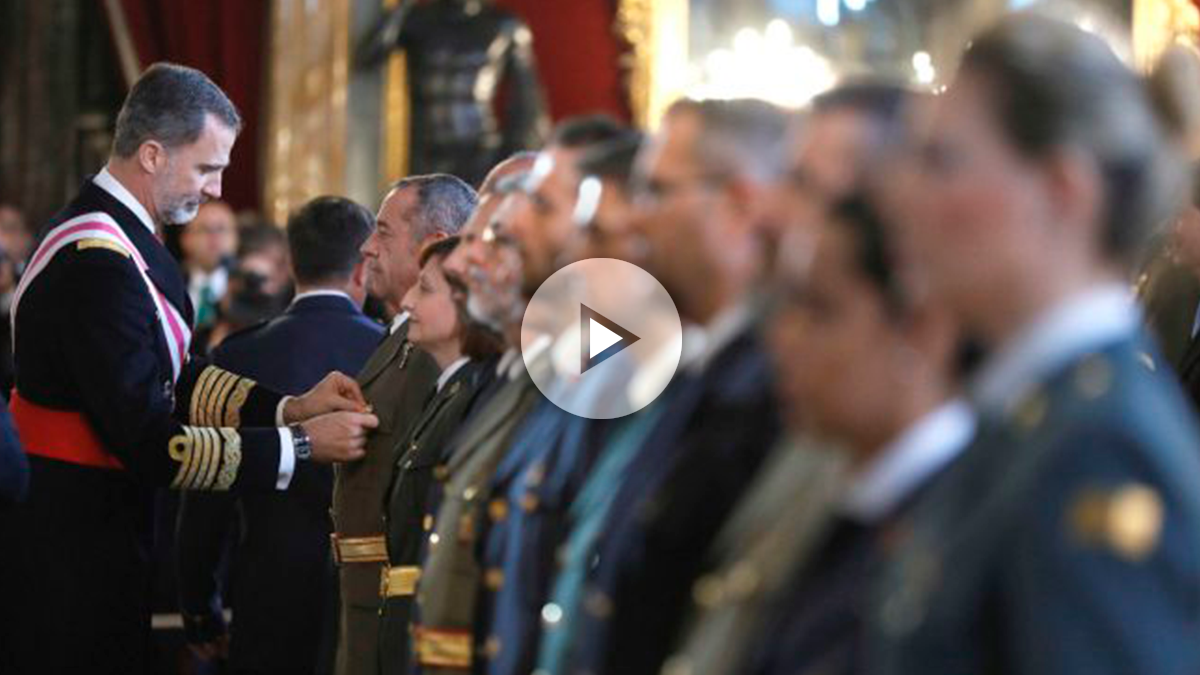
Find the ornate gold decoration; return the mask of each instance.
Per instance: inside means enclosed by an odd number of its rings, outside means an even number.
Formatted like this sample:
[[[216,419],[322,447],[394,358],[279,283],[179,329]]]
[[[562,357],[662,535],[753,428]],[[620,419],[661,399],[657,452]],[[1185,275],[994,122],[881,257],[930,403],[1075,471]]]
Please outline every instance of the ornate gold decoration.
[[[1076,539],[1082,543],[1107,547],[1120,557],[1132,563],[1142,562],[1156,549],[1161,536],[1165,509],[1162,499],[1156,490],[1146,485],[1130,483],[1111,491],[1089,490],[1083,492],[1074,499],[1069,510],[1069,526]]]
[[[383,101],[381,115],[383,123],[382,134],[384,151],[381,158],[380,190],[386,189],[393,181],[408,175],[410,162],[409,150],[410,118],[410,104],[406,53],[400,49],[395,49],[389,56],[385,67]],[[382,0],[385,11],[390,10],[398,4],[399,0]]]
[[[345,194],[347,113],[350,48],[350,0],[272,0],[270,14],[269,77],[266,109],[264,209],[271,222],[284,223],[290,211],[319,194]]]
[[[240,428],[241,424],[240,414],[241,408],[245,405],[250,393],[255,386],[255,382],[245,378],[240,378],[236,386],[225,407],[224,426],[235,428]]]
[[[618,35],[630,46],[626,56],[627,84],[631,110],[635,124],[646,129],[655,127],[663,112],[681,93],[688,60],[688,0],[620,0],[617,11],[616,28]]]
[[[113,251],[128,258],[132,258],[131,253],[117,243],[101,238],[86,238],[78,241],[76,246],[78,251],[93,249],[101,249]]]
[[[468,669],[472,665],[472,633],[466,630],[436,630],[425,628],[414,629],[415,647],[419,661],[424,667]]]
[[[234,429],[228,428],[220,428],[220,433],[223,439],[223,460],[218,478],[214,488],[219,491],[226,491],[230,489],[237,478],[242,458],[240,434]]]
[[[1133,43],[1136,65],[1145,71],[1152,68],[1164,51],[1172,44],[1179,41],[1194,45],[1200,40],[1200,10],[1192,0],[1135,0],[1133,4]]]

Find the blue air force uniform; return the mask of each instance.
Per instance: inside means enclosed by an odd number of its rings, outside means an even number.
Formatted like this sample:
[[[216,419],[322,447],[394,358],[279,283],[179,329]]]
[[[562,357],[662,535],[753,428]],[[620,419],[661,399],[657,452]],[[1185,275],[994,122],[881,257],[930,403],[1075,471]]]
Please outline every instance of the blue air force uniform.
[[[577,618],[567,673],[620,675],[656,675],[670,650],[688,606],[692,583],[704,571],[703,556],[775,441],[780,430],[768,359],[755,333],[751,306],[736,306],[719,316],[708,331],[706,354],[686,366],[662,416],[620,478],[604,531],[595,544],[595,561],[583,589],[583,611]]]
[[[180,600],[190,640],[208,643],[224,632],[221,591],[235,615],[230,645],[230,667],[239,672],[313,672],[323,634],[332,634],[334,578],[329,548],[333,467],[316,466],[295,477],[287,492],[235,495],[193,491],[183,495],[177,533]],[[316,291],[299,295],[281,316],[230,336],[213,352],[213,362],[244,375],[286,394],[303,394],[331,372],[357,373],[383,339],[384,329],[366,316],[348,295],[334,291]],[[237,532],[229,589],[218,589],[218,565],[226,540]]]
[[[50,223],[22,281],[14,305],[16,381],[12,411],[31,465],[31,491],[25,504],[0,515],[0,535],[6,543],[1,572],[0,671],[10,675],[69,672],[136,673],[143,671],[149,633],[147,548],[152,519],[152,489],[158,486],[206,490],[270,490],[287,488],[296,467],[288,431],[275,428],[281,397],[239,376],[185,357],[193,314],[178,266],[154,234],[154,225],[144,208],[106,171],[84,185],[78,197]]]
[[[990,359],[973,390],[981,416],[978,439],[914,509],[905,538],[871,605],[866,655],[870,672],[940,674],[1004,672],[1017,675],[1128,674],[1182,675],[1200,670],[1200,454],[1200,436],[1178,386],[1144,364],[1148,341],[1139,331],[1140,320],[1122,288],[1092,290],[1055,309]]]

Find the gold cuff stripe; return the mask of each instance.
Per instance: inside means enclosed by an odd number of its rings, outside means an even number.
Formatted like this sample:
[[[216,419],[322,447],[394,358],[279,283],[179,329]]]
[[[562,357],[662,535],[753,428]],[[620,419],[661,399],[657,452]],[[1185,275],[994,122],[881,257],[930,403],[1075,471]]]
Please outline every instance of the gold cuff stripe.
[[[237,380],[237,375],[223,371],[215,378],[216,382],[204,403],[205,417],[206,415],[205,425],[214,427],[221,424],[221,412],[228,397],[230,390]]]
[[[251,391],[255,385],[255,381],[245,378],[240,378],[236,388],[225,407],[224,426],[238,429],[241,425],[240,414],[241,409],[245,404]]]
[[[187,449],[186,455],[179,470],[178,479],[178,487],[181,489],[190,489],[190,477],[194,472],[196,461],[197,463],[198,454],[202,452],[203,438],[195,429],[189,429],[190,443]]]
[[[209,366],[201,374],[193,394],[193,407],[191,419],[192,424],[196,426],[211,426],[209,399],[223,371],[215,367]]]
[[[184,478],[184,487],[188,489],[196,489],[204,469],[211,460],[213,452],[213,440],[207,428],[196,429],[199,442],[193,448],[193,459],[190,464],[189,472]]]
[[[415,646],[419,662],[423,667],[470,668],[472,661],[472,639],[471,632],[466,630],[434,630],[417,627],[415,631]]]
[[[200,424],[201,420],[199,418],[200,412],[199,405],[199,401],[204,390],[212,376],[213,367],[206,367],[201,373],[193,389],[189,409],[189,419],[192,424]]]
[[[230,490],[238,475],[242,458],[240,434],[234,429],[223,428],[219,430],[224,440],[223,455],[223,462],[220,473],[215,486],[215,490],[224,491]]]
[[[221,442],[215,430],[210,430],[215,446],[214,451],[211,455],[211,460],[203,473],[199,487],[206,490],[211,489],[217,476],[217,472],[222,463]]]
[[[421,572],[420,567],[410,566],[386,567],[381,570],[381,581],[380,594],[381,598],[410,597],[414,595]]]

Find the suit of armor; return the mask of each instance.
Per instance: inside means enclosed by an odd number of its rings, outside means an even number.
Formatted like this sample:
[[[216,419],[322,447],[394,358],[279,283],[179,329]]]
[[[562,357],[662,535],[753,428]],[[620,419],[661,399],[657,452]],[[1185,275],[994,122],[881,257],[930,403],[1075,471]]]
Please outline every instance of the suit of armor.
[[[536,147],[542,142],[548,123],[533,54],[531,31],[519,18],[483,0],[435,0],[422,3],[404,2],[387,14],[361,47],[357,60],[363,66],[377,66],[393,49],[402,49],[407,53],[411,110],[411,174],[451,173],[477,185],[493,165],[516,151]],[[495,110],[497,99],[505,102],[503,114],[498,118]]]

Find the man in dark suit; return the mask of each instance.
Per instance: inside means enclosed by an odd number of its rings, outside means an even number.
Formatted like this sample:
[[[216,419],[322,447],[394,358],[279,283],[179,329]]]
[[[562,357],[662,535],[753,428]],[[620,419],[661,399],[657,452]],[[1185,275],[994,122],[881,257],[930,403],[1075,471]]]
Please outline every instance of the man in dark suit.
[[[639,158],[637,229],[646,237],[647,267],[672,295],[682,319],[704,330],[702,348],[685,359],[662,400],[659,420],[638,433],[641,440],[624,471],[609,474],[609,484],[599,487],[615,495],[594,548],[595,562],[587,571],[565,672],[616,675],[657,675],[678,629],[695,579],[703,570],[703,555],[774,442],[781,426],[771,388],[771,369],[756,329],[760,313],[752,296],[765,265],[759,229],[767,216],[765,195],[783,170],[785,118],[781,111],[760,101],[683,101],[670,107],[657,134],[642,147]]]
[[[181,503],[177,542],[181,602],[189,641],[201,658],[210,659],[223,648],[225,628],[221,610],[224,603],[232,607],[235,621],[228,645],[231,670],[237,673],[313,673],[334,582],[329,565],[329,510],[333,477],[329,466],[299,477],[286,493],[241,496],[186,492]],[[365,208],[346,199],[326,197],[311,201],[290,218],[287,228],[293,275],[299,293],[284,315],[229,337],[214,353],[214,361],[223,367],[242,372],[284,393],[303,392],[332,371],[358,372],[382,339],[384,330],[361,313],[365,295],[364,270],[359,249],[374,229],[374,217]],[[228,589],[219,588],[219,563],[227,536],[234,530],[235,517],[240,525]]]

